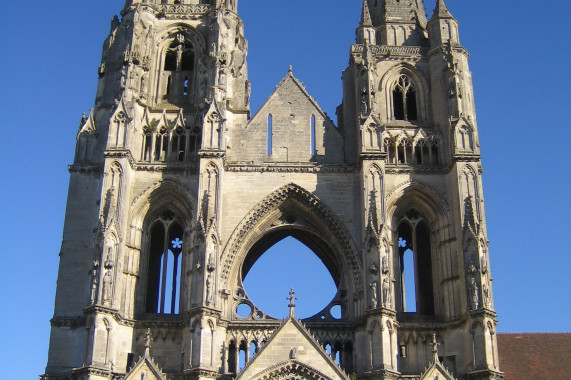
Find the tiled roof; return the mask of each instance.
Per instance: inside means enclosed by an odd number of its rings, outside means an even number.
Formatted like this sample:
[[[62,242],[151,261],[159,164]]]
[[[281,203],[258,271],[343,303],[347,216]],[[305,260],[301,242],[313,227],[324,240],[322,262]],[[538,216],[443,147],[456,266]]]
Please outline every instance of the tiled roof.
[[[505,380],[512,380],[571,379],[571,333],[508,333],[498,333],[499,358],[500,368],[505,374]]]

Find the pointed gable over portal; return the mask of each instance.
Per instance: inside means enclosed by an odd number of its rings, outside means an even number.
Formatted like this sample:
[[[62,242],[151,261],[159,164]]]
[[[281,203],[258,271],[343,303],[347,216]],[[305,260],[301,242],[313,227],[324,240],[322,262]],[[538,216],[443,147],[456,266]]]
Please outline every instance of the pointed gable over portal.
[[[143,356],[139,361],[131,370],[125,378],[125,380],[168,380],[165,374],[163,374],[157,364],[148,356]]]
[[[343,164],[344,160],[343,147],[343,139],[333,122],[308,93],[301,82],[294,76],[291,67],[288,73],[277,86],[275,90],[245,128],[237,128],[232,131],[234,144],[239,141],[240,146],[232,147],[228,152],[229,161],[245,161],[257,164],[268,163],[316,163]]]
[[[245,368],[236,380],[254,380],[287,379],[291,378],[323,380],[350,380],[347,376],[313,337],[309,331],[294,317],[289,317],[274,334],[268,342]]]

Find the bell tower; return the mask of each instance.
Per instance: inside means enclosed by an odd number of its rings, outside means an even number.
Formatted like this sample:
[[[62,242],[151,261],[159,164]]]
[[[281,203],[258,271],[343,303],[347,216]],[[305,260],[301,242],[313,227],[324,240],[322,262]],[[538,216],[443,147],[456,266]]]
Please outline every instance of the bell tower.
[[[237,13],[237,0],[127,0],[120,16],[113,16],[109,35],[104,43],[94,108],[81,119],[74,162],[69,168],[71,177],[52,330],[48,364],[43,378],[109,379],[125,373],[144,352],[146,332],[152,327],[154,358],[161,351],[161,368],[193,378],[204,378],[218,371],[222,363],[214,351],[223,335],[216,336],[204,318],[218,314],[217,285],[219,231],[221,169],[226,147],[226,123],[245,124],[249,116],[249,86],[246,63],[247,45],[242,22]]]
[[[342,380],[356,379],[500,379],[492,285],[482,186],[482,169],[468,53],[460,42],[458,24],[443,0],[439,0],[428,21],[422,0],[364,0],[348,67],[343,71],[343,100],[337,111],[337,126],[319,106],[290,68],[262,107],[251,118],[246,57],[248,45],[235,0],[127,0],[119,16],[112,18],[110,33],[104,43],[94,108],[80,119],[74,163],[69,167],[70,181],[48,362],[43,380],[135,380],[271,379],[280,378]],[[243,283],[253,265],[271,246],[290,236],[309,247],[328,269],[338,290],[322,311],[302,321],[295,316],[296,292],[289,292],[289,317],[284,321],[269,315],[249,298]]]
[[[432,334],[437,334],[440,344],[435,357],[455,375],[473,379],[494,379],[500,377],[495,332],[496,321],[493,306],[481,178],[482,170],[474,105],[471,73],[468,66],[468,53],[460,43],[458,25],[443,0],[438,0],[432,17],[427,22],[422,1],[364,0],[361,21],[357,31],[357,44],[352,46],[350,64],[343,74],[344,90],[343,104],[339,108],[340,124],[355,141],[345,139],[348,159],[357,161],[361,172],[362,238],[367,298],[366,311],[367,327],[361,340],[370,342],[370,361],[360,361],[359,372],[370,378],[398,378],[403,375],[421,375],[430,361]]]

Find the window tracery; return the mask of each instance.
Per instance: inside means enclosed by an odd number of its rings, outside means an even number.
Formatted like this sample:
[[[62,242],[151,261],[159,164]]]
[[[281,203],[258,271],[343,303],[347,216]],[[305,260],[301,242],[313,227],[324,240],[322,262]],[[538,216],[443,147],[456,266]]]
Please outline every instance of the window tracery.
[[[418,119],[418,115],[416,93],[417,92],[411,80],[407,76],[403,74],[396,83],[393,90],[393,116],[394,120],[415,121]]]
[[[160,314],[179,314],[181,270],[182,266],[183,228],[180,223],[171,211],[165,211],[152,223],[149,232],[150,238],[148,249],[147,289],[146,302],[146,312]]]

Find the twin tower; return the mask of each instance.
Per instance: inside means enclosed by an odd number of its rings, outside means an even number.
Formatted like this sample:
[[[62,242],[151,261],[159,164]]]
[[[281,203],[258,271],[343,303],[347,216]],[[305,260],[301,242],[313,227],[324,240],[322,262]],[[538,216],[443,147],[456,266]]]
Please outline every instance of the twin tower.
[[[236,0],[127,0],[120,18],[114,17],[104,45],[94,108],[82,117],[72,165],[48,361],[43,380],[324,379],[500,379],[492,287],[481,177],[482,169],[468,53],[460,43],[457,22],[441,0],[428,20],[422,0],[364,0],[349,65],[343,73],[343,100],[337,111],[337,125],[324,113],[290,70],[255,116],[251,117],[246,56],[248,47]],[[301,322],[295,315],[293,294],[289,319],[277,320],[251,302],[242,281],[254,263],[272,245],[290,235],[305,244],[325,263],[337,286],[337,294],[320,313]]]

